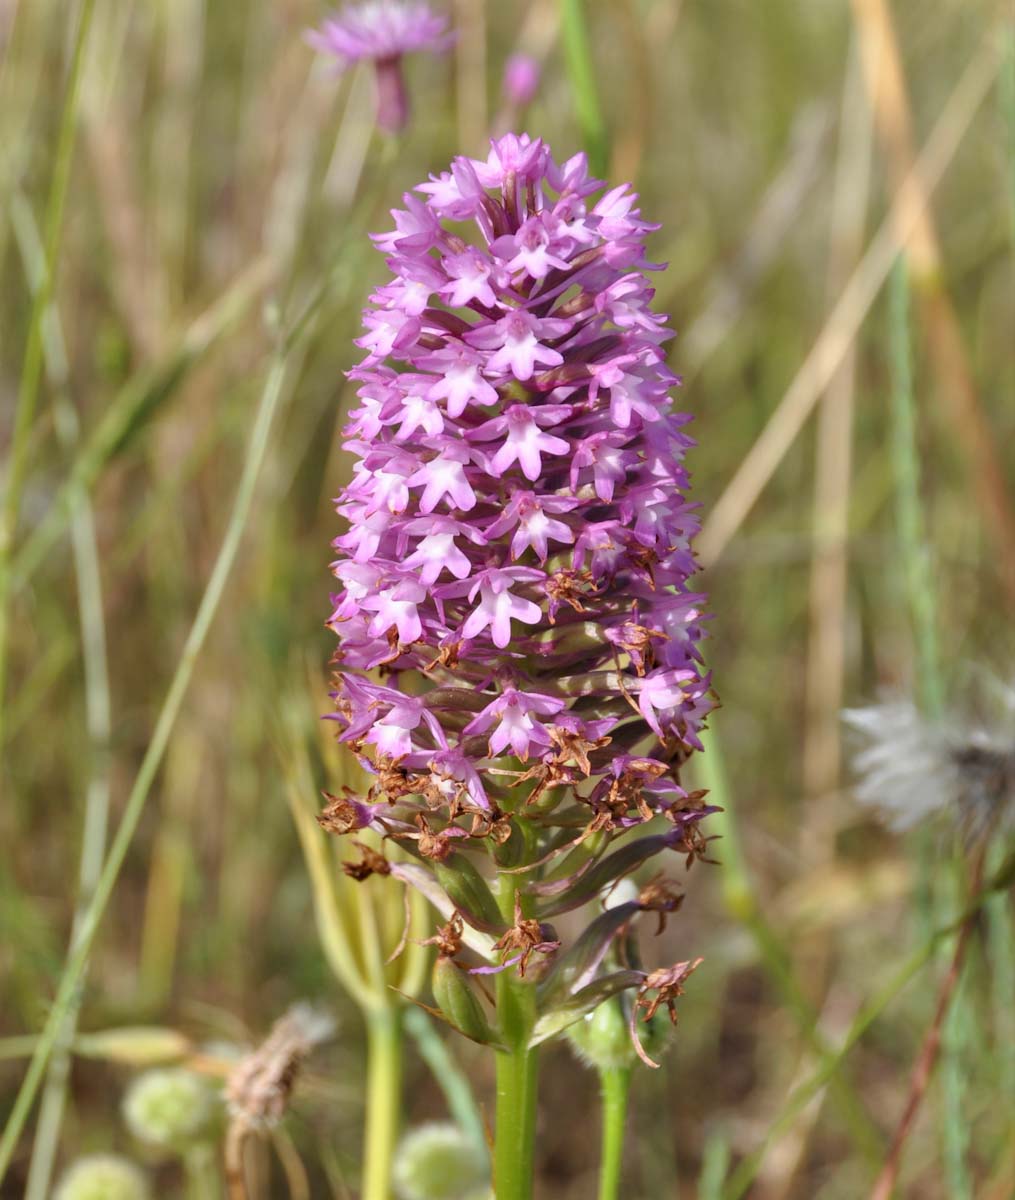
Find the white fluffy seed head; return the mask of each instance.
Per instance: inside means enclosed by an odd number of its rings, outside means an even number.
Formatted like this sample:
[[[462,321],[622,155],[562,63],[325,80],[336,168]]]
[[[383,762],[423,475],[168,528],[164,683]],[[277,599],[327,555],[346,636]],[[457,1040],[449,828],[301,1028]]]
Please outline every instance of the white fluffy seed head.
[[[857,735],[858,746],[853,758],[856,798],[879,811],[892,829],[905,831],[943,814],[955,822],[972,842],[1015,819],[1015,736],[1014,721],[1002,715],[994,729],[953,718],[947,723],[926,719],[911,701],[896,701],[844,711],[843,719]],[[1015,694],[1006,689],[1013,702],[1006,712],[1015,719]]]

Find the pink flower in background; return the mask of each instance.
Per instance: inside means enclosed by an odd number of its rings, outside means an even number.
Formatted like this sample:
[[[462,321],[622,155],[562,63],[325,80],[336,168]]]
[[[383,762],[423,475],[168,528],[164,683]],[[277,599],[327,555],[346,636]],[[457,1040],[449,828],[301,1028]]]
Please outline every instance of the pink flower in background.
[[[320,28],[309,32],[306,39],[315,49],[334,58],[342,71],[358,61],[369,60],[375,64],[377,87],[377,119],[379,127],[389,133],[398,133],[407,123],[409,111],[408,98],[401,69],[401,59],[405,54],[423,51],[439,54],[451,45],[455,36],[448,32],[448,19],[420,0],[367,0],[362,3],[348,5],[339,12],[324,20]]]
[[[534,97],[539,87],[541,74],[538,62],[531,55],[517,53],[510,56],[505,65],[503,83],[503,92],[509,103],[519,108],[528,105]]]

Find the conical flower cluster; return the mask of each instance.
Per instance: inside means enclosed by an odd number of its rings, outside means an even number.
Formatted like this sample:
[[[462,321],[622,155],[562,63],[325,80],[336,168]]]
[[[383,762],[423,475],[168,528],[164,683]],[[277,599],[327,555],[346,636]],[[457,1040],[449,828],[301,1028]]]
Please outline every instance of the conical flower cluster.
[[[665,317],[651,312],[645,224],[627,185],[604,192],[580,154],[559,165],[541,141],[510,135],[495,140],[485,162],[462,157],[406,197],[392,232],[375,237],[393,277],[374,292],[364,315],[363,362],[349,373],[360,387],[344,447],[357,457],[352,481],[337,501],[349,529],[336,539],[338,584],[330,626],[338,636],[336,712],[342,735],[377,779],[368,797],[335,797],[321,820],[342,833],[369,825],[437,864],[485,842],[502,866],[581,845],[586,852],[571,899],[566,883],[529,882],[529,895],[545,895],[551,915],[588,899],[622,870],[587,870],[616,836],[661,815],[673,826],[620,853],[628,871],[667,845],[694,854],[704,843],[696,823],[709,810],[680,786],[679,772],[713,703],[698,654],[703,597],[690,590],[697,517],[685,497],[686,416],[672,411],[669,393],[678,381],[664,363]],[[521,919],[505,942],[502,927],[500,949],[519,949]]]

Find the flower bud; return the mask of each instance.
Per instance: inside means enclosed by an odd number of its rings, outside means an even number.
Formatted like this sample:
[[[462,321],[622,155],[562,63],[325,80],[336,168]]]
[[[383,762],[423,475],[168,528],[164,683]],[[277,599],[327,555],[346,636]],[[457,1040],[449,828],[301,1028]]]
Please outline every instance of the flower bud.
[[[537,92],[540,81],[540,68],[538,62],[531,55],[516,53],[509,58],[505,65],[503,84],[504,95],[512,105],[523,107],[529,104]]]
[[[608,1000],[567,1029],[567,1035],[576,1053],[588,1065],[598,1070],[630,1068],[639,1060],[632,1043],[628,1015],[628,1000],[619,996]],[[646,1054],[654,1059],[664,1048],[669,1036],[669,1024],[663,1015],[656,1015],[651,1020],[639,1022],[637,1031],[640,1042]]]
[[[124,1120],[132,1134],[140,1140],[165,1149],[182,1152],[196,1144],[214,1137],[217,1120],[221,1112],[221,1103],[216,1089],[210,1081],[192,1071],[182,1068],[150,1070],[135,1079],[128,1090],[123,1103]]]
[[[487,1020],[473,986],[464,972],[448,957],[440,955],[434,964],[432,982],[433,994],[438,1007],[449,1022],[470,1039],[483,1044],[495,1044],[499,1037]]]
[[[408,1131],[396,1150],[393,1167],[393,1185],[399,1200],[478,1200],[489,1195],[487,1162],[481,1151],[459,1126],[451,1123],[429,1123]]]
[[[77,1159],[64,1173],[54,1193],[54,1200],[149,1200],[151,1194],[144,1174],[128,1160],[111,1154],[97,1154]]]
[[[505,926],[495,899],[487,883],[473,863],[464,855],[456,853],[448,863],[436,863],[433,868],[436,878],[468,924],[487,933],[501,932]]]

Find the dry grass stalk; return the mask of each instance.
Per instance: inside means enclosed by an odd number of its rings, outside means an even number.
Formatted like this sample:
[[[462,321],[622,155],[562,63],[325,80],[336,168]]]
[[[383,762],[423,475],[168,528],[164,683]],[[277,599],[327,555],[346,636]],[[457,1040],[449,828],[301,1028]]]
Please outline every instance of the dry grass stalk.
[[[995,448],[996,440],[980,402],[968,360],[956,311],[944,286],[942,256],[925,183],[914,166],[916,160],[912,119],[898,44],[886,0],[853,0],[852,4],[870,100],[874,113],[883,153],[896,198],[893,213],[906,234],[904,242],[928,354],[932,361],[939,394],[958,440],[969,461],[975,494],[986,526],[998,549],[998,566],[1010,605],[1015,609],[1015,517],[1004,470]]]
[[[764,192],[738,252],[729,269],[717,276],[706,305],[682,335],[682,356],[690,371],[699,371],[704,363],[724,342],[736,325],[763,275],[778,257],[797,221],[807,199],[822,173],[823,159],[831,123],[829,110],[822,102],[804,106],[795,117],[789,135],[785,161]]]
[[[961,77],[912,171],[921,181],[914,200],[905,204],[897,194],[888,214],[778,406],[706,520],[698,544],[700,562],[706,567],[715,563],[728,546],[791,446],[844,358],[910,232],[915,215],[925,205],[953,159],[972,120],[994,81],[1001,57],[997,41],[992,32],[985,36],[979,49]]]
[[[913,1128],[935,1068],[941,1047],[944,1024],[961,975],[970,938],[977,922],[976,911],[967,916],[960,927],[949,968],[939,990],[934,1016],[924,1038],[911,1075],[908,1097],[902,1115],[896,1128],[886,1160],[871,1192],[870,1200],[892,1200],[900,1170],[905,1144]],[[973,871],[972,895],[976,895],[980,889],[983,873],[983,855],[982,850]]]
[[[132,170],[126,121],[120,104],[111,98],[100,110],[93,104],[89,106],[85,125],[87,147],[102,220],[110,250],[110,275],[119,316],[134,351],[143,362],[153,361],[162,352],[166,327],[164,283],[146,231],[147,223]]]
[[[814,544],[810,585],[811,624],[806,677],[807,719],[803,758],[804,789],[811,798],[823,797],[838,788],[841,772],[840,710],[842,706],[845,663],[846,599],[856,344],[849,346],[821,401],[817,414],[814,510]],[[861,255],[869,191],[871,148],[870,110],[864,101],[859,65],[855,52],[851,57],[841,105],[840,140],[832,204],[828,274],[828,294],[831,307]]]
[[[486,16],[484,0],[455,0],[455,26],[457,33],[455,52],[457,98],[458,142],[461,152],[485,154],[488,124],[487,113],[487,99]]]

